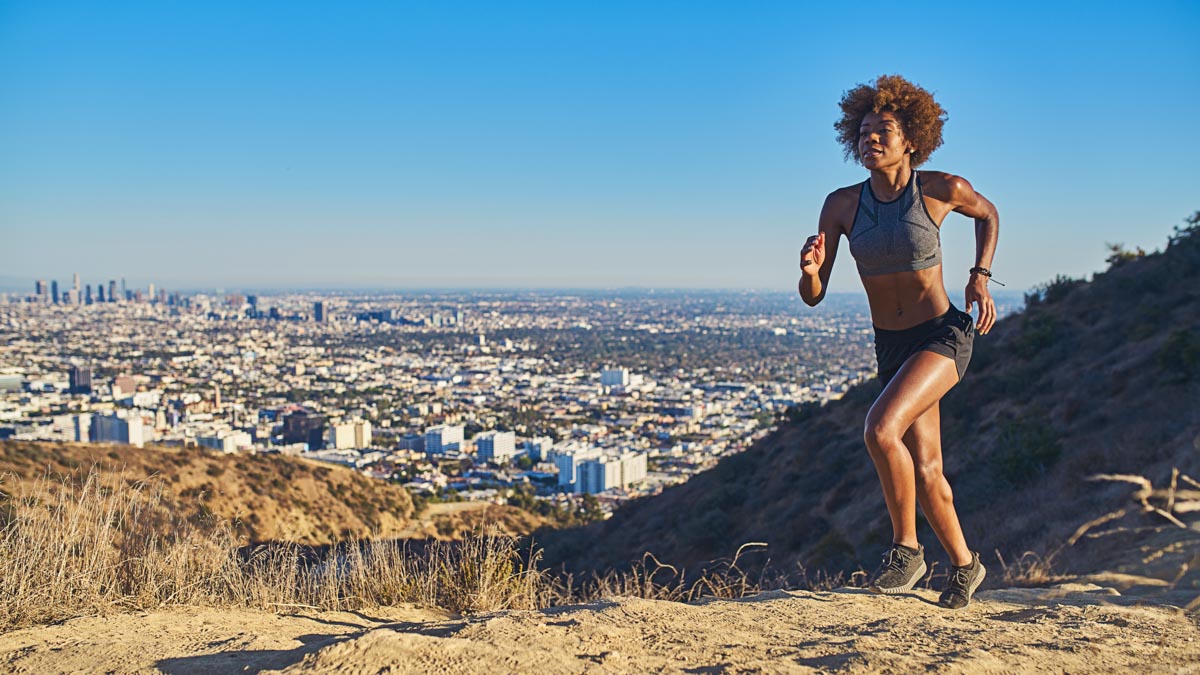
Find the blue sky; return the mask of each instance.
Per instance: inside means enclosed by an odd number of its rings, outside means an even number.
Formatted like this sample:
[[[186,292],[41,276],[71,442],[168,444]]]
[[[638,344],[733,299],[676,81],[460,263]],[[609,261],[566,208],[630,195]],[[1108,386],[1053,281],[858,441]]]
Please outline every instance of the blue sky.
[[[932,90],[949,113],[944,145],[925,167],[964,175],[1001,209],[1001,236],[993,272],[1011,288],[1025,288],[1062,273],[1078,277],[1103,267],[1106,241],[1159,249],[1175,224],[1200,207],[1193,125],[1200,101],[1200,5],[1195,2],[959,4],[861,3],[849,9],[798,2],[307,3],[303,2],[0,2],[0,274],[9,279],[127,279],[161,286],[614,286],[795,288],[798,247],[814,227],[825,193],[866,178],[862,168],[844,162],[831,130],[842,91],[883,73],[899,73]],[[952,215],[943,226],[947,287],[957,300],[974,257],[971,221]],[[862,291],[844,242],[831,290]]]

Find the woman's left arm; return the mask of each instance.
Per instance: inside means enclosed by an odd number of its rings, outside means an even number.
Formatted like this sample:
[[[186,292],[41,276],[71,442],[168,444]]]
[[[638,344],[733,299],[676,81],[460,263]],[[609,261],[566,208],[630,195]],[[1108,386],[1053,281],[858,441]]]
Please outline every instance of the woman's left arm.
[[[976,256],[975,267],[990,270],[998,239],[999,217],[995,205],[975,190],[967,180],[957,176],[946,176],[946,185],[953,211],[974,219],[976,239]],[[980,334],[988,334],[996,319],[995,304],[987,287],[988,277],[978,272],[972,272],[965,291],[966,312],[970,312],[972,303],[978,304],[979,310],[976,326]]]

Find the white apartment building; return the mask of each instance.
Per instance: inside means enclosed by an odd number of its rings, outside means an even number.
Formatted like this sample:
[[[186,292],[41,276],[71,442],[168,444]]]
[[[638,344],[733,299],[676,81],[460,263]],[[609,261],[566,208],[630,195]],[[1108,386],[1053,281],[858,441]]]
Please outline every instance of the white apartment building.
[[[574,486],[577,480],[577,468],[581,462],[600,457],[602,453],[599,449],[587,448],[580,445],[557,449],[552,453],[553,461],[558,470],[558,487],[570,488]]]
[[[621,463],[619,459],[604,456],[579,462],[577,479],[574,485],[574,492],[578,494],[586,493],[595,494],[620,486],[621,476]]]
[[[427,429],[425,433],[425,453],[434,455],[460,451],[464,441],[464,425],[439,425]]]
[[[626,487],[646,480],[648,469],[648,458],[646,453],[628,452],[621,456],[622,477],[621,480],[622,486]]]
[[[606,368],[601,370],[600,377],[602,386],[615,387],[624,387],[630,385],[630,374],[628,370],[623,368],[611,369]]]
[[[249,433],[240,431],[222,430],[214,434],[197,436],[197,444],[203,447],[223,452],[229,454],[252,448],[254,444]]]
[[[526,453],[535,461],[546,461],[550,456],[554,448],[554,441],[549,437],[535,437],[525,442]]]
[[[594,494],[613,489],[622,488],[645,480],[647,472],[647,456],[641,453],[627,452],[618,457],[610,456],[602,456],[579,462],[574,490],[578,494],[587,493]]]
[[[162,391],[147,391],[145,392],[135,392],[128,399],[130,407],[151,409],[160,405],[162,398]]]
[[[515,437],[514,432],[489,431],[477,435],[474,439],[477,457],[481,460],[499,464],[508,464],[516,454]]]
[[[360,420],[348,422],[333,424],[326,430],[325,443],[327,449],[360,449],[370,447],[372,439],[372,427],[370,421]]]

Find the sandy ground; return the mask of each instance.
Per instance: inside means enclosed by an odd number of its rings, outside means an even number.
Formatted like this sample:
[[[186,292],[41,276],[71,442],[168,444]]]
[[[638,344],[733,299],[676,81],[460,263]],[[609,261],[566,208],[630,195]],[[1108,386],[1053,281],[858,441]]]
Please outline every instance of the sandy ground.
[[[1089,583],[1038,590],[1014,589],[983,592],[968,609],[951,613],[936,606],[936,593],[922,590],[896,597],[876,596],[854,588],[827,592],[771,592],[738,601],[715,600],[693,605],[625,598],[551,610],[502,612],[461,619],[410,608],[390,608],[369,612],[278,615],[260,612],[195,609],[84,619],[0,635],[0,671],[22,673],[67,672],[163,672],[167,673],[302,672],[358,673],[403,672],[457,673],[804,672],[1129,672],[1200,673],[1200,629],[1194,617]]]

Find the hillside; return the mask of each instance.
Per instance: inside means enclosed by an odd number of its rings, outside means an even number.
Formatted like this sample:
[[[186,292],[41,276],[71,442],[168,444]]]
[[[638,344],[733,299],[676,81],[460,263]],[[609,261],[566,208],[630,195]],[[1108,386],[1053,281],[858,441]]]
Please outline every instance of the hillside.
[[[172,511],[192,518],[207,513],[238,523],[239,534],[250,541],[284,540],[313,545],[358,538],[398,536],[414,523],[414,505],[405,488],[374,480],[348,469],[277,455],[224,455],[197,448],[142,448],[114,445],[26,443],[0,441],[0,475],[14,474],[27,490],[46,474],[86,474],[92,466],[98,466],[105,480],[123,480],[125,484],[160,477],[164,492],[164,505]],[[7,479],[0,483],[8,493],[15,491]]]
[[[239,534],[248,542],[287,541],[316,546],[361,538],[388,538],[458,540],[487,523],[495,524],[501,532],[522,536],[549,525],[547,519],[518,507],[475,502],[432,503],[418,513],[406,489],[339,466],[279,455],[224,455],[196,448],[138,448],[116,445],[29,443],[0,440],[0,477],[11,473],[28,489],[48,471],[58,475],[74,474],[77,483],[95,464],[106,480],[120,475],[125,482],[162,479],[165,504],[170,510],[191,517],[209,513],[237,524]]]
[[[998,322],[991,333],[976,339],[975,355],[964,380],[942,402],[944,464],[969,544],[993,563],[998,550],[1010,560],[1027,550],[1046,554],[1060,547],[1082,523],[1128,505],[1129,484],[1084,480],[1097,473],[1142,475],[1161,488],[1170,480],[1173,467],[1200,479],[1200,228],[1194,223],[1178,232],[1164,252],[1147,255],[1114,255],[1111,268],[1088,282],[1060,278],[1040,289],[1024,311]],[[662,561],[694,570],[706,561],[729,556],[744,542],[766,542],[766,551],[744,556],[742,565],[760,569],[766,561],[793,584],[802,579],[800,567],[837,574],[873,568],[892,536],[876,474],[862,442],[862,424],[880,386],[872,379],[826,407],[804,407],[757,445],[683,484],[622,508],[610,520],[572,531],[537,533],[550,562],[575,570],[601,569],[639,559],[648,550]],[[1053,558],[1058,571],[1085,572],[1120,568],[1109,547],[1084,541]],[[1130,511],[1124,524],[1148,532],[1174,527],[1164,519]],[[919,535],[945,570],[945,556],[923,519]],[[1187,546],[1174,545],[1177,563],[1200,550],[1194,537]],[[951,286],[952,299],[961,304],[961,290]],[[1131,552],[1139,543],[1126,541]]]

